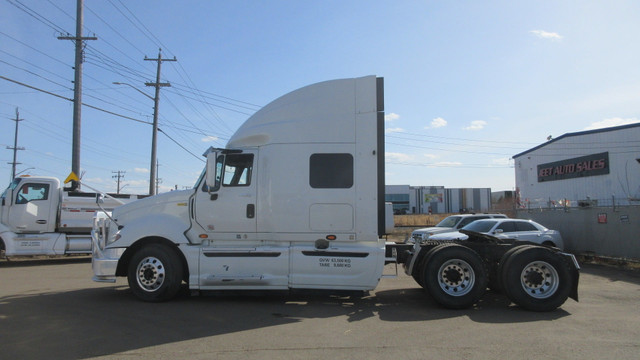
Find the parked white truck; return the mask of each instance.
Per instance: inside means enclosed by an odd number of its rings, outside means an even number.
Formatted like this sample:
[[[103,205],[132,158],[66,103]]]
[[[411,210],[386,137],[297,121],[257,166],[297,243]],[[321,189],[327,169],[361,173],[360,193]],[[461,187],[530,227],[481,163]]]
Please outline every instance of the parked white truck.
[[[114,282],[117,276],[127,277],[132,292],[144,301],[161,301],[174,298],[183,282],[194,292],[205,290],[304,289],[373,290],[383,276],[383,269],[387,263],[404,263],[405,272],[413,276],[439,304],[451,308],[465,308],[477,302],[489,285],[501,288],[514,302],[530,310],[545,311],[557,308],[570,296],[577,300],[578,265],[573,256],[552,249],[474,234],[465,242],[397,244],[385,242],[383,80],[374,76],[335,80],[307,86],[276,99],[249,118],[229,140],[225,149],[209,149],[205,154],[208,163],[193,189],[162,194],[116,208],[112,214],[99,213],[94,220],[93,272],[95,281]]]
[[[96,202],[97,194],[74,191],[70,189],[61,187],[61,183],[57,178],[49,177],[22,176],[14,179],[0,197],[0,251],[6,256],[43,255],[91,254],[91,238],[92,220],[94,213],[100,209]],[[103,210],[111,210],[122,203],[136,200],[137,196],[112,194],[120,199],[107,198],[102,205]]]

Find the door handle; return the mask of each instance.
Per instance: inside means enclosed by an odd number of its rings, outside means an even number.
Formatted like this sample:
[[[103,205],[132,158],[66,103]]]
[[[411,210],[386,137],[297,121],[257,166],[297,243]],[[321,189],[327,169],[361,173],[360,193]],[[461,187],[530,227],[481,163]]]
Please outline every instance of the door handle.
[[[36,220],[36,223],[39,224],[46,224],[47,222],[47,220]]]
[[[247,204],[246,213],[246,217],[250,219],[253,219],[255,216],[255,205],[253,204]]]

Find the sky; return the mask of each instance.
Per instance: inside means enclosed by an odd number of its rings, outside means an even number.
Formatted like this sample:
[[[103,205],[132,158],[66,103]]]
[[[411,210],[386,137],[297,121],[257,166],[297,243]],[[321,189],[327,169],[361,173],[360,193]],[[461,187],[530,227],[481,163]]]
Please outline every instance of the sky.
[[[144,84],[155,82],[157,62],[144,59],[159,57],[178,60],[162,62],[161,81],[172,85],[161,89],[159,104],[158,164],[159,192],[192,187],[205,165],[202,153],[210,146],[223,147],[236,129],[253,113],[276,98],[298,88],[325,80],[375,75],[385,78],[386,183],[396,185],[492,188],[492,192],[516,189],[512,156],[566,133],[640,122],[640,42],[636,41],[640,30],[640,2],[632,0],[589,1],[346,1],[254,1],[84,0],[84,35],[98,38],[87,41],[84,53],[80,166],[83,183],[103,191],[116,192],[119,171],[121,192],[143,194],[148,192],[154,89]],[[66,178],[71,170],[73,109],[74,43],[57,37],[75,35],[76,0],[0,0],[0,180],[8,182],[11,177],[16,113],[20,114],[16,173]]]

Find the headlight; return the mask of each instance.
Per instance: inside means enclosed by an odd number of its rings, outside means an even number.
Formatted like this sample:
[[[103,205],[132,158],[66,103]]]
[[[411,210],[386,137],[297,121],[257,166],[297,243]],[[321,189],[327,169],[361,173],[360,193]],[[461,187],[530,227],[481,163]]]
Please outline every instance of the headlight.
[[[113,243],[120,239],[121,237],[120,231],[116,231],[113,235],[106,238],[106,244],[108,245]]]

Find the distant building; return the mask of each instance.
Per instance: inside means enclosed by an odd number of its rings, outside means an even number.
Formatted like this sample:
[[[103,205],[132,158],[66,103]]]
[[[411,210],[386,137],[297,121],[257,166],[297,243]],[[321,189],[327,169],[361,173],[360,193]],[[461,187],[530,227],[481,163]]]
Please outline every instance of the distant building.
[[[432,214],[467,212],[487,212],[491,210],[491,188],[454,188],[448,189],[442,186],[421,186],[399,185],[386,185],[385,190],[385,201],[393,203],[394,214],[423,214],[434,213]]]
[[[516,202],[519,207],[558,207],[629,205],[640,204],[640,123],[634,124],[566,134],[514,156],[516,187]]]
[[[493,192],[491,194],[491,198],[492,204],[502,203],[507,202],[512,202],[515,196],[515,191],[509,190],[505,191],[501,191]]]

